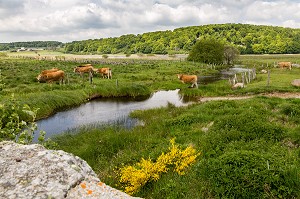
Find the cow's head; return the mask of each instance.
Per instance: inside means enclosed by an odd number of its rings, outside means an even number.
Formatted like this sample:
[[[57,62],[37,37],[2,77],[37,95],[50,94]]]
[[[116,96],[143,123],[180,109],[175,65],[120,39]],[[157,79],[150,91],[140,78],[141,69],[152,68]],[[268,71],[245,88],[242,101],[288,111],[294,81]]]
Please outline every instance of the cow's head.
[[[37,77],[38,82],[41,83],[45,83],[46,81],[46,76],[41,74],[40,73]]]
[[[183,75],[181,74],[177,74],[178,79],[181,79]]]

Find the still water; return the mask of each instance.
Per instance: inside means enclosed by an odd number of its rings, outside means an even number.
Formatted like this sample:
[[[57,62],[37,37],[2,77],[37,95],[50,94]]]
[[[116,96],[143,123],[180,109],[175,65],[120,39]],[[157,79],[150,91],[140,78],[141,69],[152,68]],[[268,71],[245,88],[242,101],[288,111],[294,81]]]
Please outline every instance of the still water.
[[[56,113],[56,114],[48,118],[37,121],[38,128],[37,131],[44,130],[46,133],[46,138],[50,137],[53,135],[68,131],[72,129],[77,128],[83,125],[103,124],[112,122],[120,120],[124,121],[128,120],[130,112],[136,110],[141,110],[159,107],[165,107],[169,103],[170,103],[176,106],[182,106],[187,105],[192,103],[193,99],[187,99],[183,97],[179,94],[179,89],[175,90],[167,91],[160,91],[156,92],[147,99],[142,100],[140,99],[116,98],[110,99],[101,99],[93,100],[89,102],[68,110]]]

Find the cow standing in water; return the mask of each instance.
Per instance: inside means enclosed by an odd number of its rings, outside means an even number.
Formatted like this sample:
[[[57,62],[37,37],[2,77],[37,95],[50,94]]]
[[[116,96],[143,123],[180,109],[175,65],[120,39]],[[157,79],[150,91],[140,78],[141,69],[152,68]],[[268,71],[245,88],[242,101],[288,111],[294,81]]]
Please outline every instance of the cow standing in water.
[[[198,80],[197,76],[195,75],[191,75],[177,74],[178,79],[181,80],[182,83],[192,83],[191,87],[193,88],[194,87],[198,88],[197,80]]]
[[[111,68],[101,68],[93,70],[97,73],[101,74],[103,78],[106,78],[111,79],[112,77],[112,72]]]
[[[290,62],[278,62],[278,65],[281,69],[288,68],[290,71],[292,67],[292,63]]]

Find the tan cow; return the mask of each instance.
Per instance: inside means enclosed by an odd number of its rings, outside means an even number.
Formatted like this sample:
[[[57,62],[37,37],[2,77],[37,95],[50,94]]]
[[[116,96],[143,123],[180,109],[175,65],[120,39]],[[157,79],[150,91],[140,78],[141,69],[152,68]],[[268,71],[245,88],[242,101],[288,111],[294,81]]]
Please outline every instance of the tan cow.
[[[106,78],[111,79],[112,77],[112,72],[111,68],[98,68],[100,69],[96,69],[95,72],[100,74],[100,76],[101,74],[103,78]]]
[[[42,74],[45,74],[58,71],[60,70],[57,68],[53,68],[48,70],[44,70],[40,73]]]
[[[64,81],[64,71],[60,70],[57,71],[51,72],[50,72],[42,74],[42,73],[38,75],[37,80],[41,83],[45,82],[50,83],[54,82],[55,81],[59,81],[59,83],[63,83]]]
[[[85,64],[77,66],[79,67],[83,67],[92,66],[93,68],[93,65],[91,64]]]
[[[281,69],[288,68],[290,71],[292,67],[292,63],[290,62],[278,62],[278,65]]]
[[[191,75],[177,74],[178,79],[181,80],[182,83],[192,83],[191,87],[195,87],[198,88],[197,79],[198,81],[198,79],[196,75]]]
[[[74,70],[75,73],[79,73],[82,78],[84,73],[89,73],[93,74],[94,70],[95,70],[91,64],[87,64],[89,65],[85,65],[85,66],[83,65],[75,67]]]

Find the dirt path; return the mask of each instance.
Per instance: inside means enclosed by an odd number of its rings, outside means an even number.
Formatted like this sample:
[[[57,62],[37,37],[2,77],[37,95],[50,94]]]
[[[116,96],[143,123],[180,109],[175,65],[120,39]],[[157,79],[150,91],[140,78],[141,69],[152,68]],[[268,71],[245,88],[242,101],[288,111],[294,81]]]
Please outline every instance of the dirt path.
[[[259,94],[255,95],[243,96],[233,96],[215,97],[202,97],[198,100],[201,102],[213,101],[220,100],[239,100],[252,98],[258,96],[275,97],[284,99],[291,98],[300,98],[300,92],[294,93],[284,93],[274,92],[276,93]]]

